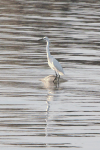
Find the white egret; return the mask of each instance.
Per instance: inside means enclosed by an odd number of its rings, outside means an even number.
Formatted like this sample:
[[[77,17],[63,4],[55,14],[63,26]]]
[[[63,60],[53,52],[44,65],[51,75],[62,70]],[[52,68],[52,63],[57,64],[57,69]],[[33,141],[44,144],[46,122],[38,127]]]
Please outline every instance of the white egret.
[[[60,63],[50,54],[49,47],[49,38],[47,37],[45,37],[41,40],[45,40],[47,42],[46,49],[47,56],[48,64],[50,67],[50,68],[54,70],[56,74],[56,76],[53,82],[57,79],[57,76],[59,81],[60,75],[64,75],[64,72],[62,67]]]

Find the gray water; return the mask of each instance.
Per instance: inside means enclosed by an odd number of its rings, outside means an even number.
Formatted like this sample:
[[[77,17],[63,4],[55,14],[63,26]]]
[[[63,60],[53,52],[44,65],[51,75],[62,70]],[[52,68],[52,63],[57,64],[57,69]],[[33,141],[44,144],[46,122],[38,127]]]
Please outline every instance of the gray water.
[[[41,149],[55,149],[64,148],[72,150],[76,149],[81,150],[100,150],[100,1],[91,2],[79,1],[75,2],[69,1],[45,1],[19,0],[9,1],[5,0],[0,2],[0,149],[6,150],[20,150],[25,149],[30,150],[34,148]],[[44,36],[48,36],[50,40],[50,52],[61,64],[64,70],[65,75],[61,77],[59,85],[48,80],[51,76],[48,75],[54,75],[54,71],[50,69],[47,63],[46,52],[45,48],[46,44],[45,42],[38,42],[39,39]]]

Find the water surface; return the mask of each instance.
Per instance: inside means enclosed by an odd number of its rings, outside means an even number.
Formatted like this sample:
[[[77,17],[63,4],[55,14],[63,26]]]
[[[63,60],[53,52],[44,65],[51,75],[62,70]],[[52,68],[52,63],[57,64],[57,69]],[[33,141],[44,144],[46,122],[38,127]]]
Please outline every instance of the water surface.
[[[100,30],[100,3],[98,2],[93,3],[82,1],[78,2],[64,1],[60,2],[52,1],[23,1],[25,0],[17,1],[5,1],[0,2],[0,7],[1,14],[0,17],[0,147],[5,150],[33,149],[33,148],[44,149],[55,149],[62,148],[83,150],[99,150],[100,148]],[[46,52],[45,48],[46,42],[41,43],[37,40],[44,36],[48,36],[50,40],[50,50],[52,55],[60,62],[64,69],[65,76],[61,76],[61,80],[59,85],[48,80],[43,80],[44,78],[48,79],[49,75],[54,75],[54,72],[49,67],[47,63]]]

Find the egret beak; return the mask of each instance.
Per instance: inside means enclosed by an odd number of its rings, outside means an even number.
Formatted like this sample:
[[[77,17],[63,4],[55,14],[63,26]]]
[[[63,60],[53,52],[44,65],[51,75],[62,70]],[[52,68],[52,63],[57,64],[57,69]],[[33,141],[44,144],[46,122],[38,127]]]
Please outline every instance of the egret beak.
[[[38,40],[39,42],[43,41],[43,38]]]

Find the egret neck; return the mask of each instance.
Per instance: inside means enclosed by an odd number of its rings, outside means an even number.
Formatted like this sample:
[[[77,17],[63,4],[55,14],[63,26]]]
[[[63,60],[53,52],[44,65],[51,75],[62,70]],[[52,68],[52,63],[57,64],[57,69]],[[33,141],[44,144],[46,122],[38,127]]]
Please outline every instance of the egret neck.
[[[49,47],[49,39],[45,42],[47,42],[46,49],[47,54],[47,58],[50,58],[50,54]]]

